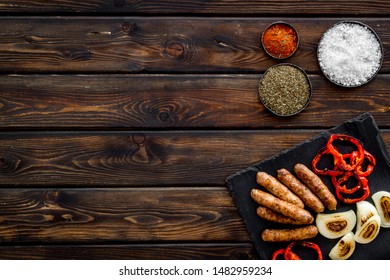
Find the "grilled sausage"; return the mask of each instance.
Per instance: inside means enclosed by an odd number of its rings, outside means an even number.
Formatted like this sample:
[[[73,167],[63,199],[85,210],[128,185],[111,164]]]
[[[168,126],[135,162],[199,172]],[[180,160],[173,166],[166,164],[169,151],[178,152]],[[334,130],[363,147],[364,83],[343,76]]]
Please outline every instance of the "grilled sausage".
[[[311,224],[314,220],[313,216],[308,211],[293,204],[276,197],[273,195],[265,192],[258,189],[252,189],[250,194],[253,200],[257,202],[257,203],[283,215],[294,219],[304,224]]]
[[[298,196],[304,203],[306,205],[317,213],[321,213],[325,210],[325,206],[321,201],[306,185],[302,183],[292,174],[286,169],[282,168],[282,169],[277,170],[277,177],[281,182]]]
[[[257,215],[266,220],[273,222],[285,224],[298,225],[306,224],[289,217],[285,216],[266,207],[262,206],[258,206],[257,210],[256,211]]]
[[[300,179],[319,197],[326,207],[330,210],[336,210],[337,206],[337,201],[335,197],[328,188],[317,175],[304,165],[299,163],[294,166],[294,171],[299,179]]]
[[[291,229],[264,229],[261,235],[263,241],[270,242],[283,242],[303,240],[313,238],[318,234],[318,229],[317,227],[313,225],[309,225],[309,226]]]
[[[274,177],[264,172],[258,172],[256,175],[256,180],[258,184],[262,186],[274,195],[279,198],[286,201],[294,204],[298,206],[299,207],[304,208],[304,204],[301,199],[292,192],[285,186],[281,183]]]

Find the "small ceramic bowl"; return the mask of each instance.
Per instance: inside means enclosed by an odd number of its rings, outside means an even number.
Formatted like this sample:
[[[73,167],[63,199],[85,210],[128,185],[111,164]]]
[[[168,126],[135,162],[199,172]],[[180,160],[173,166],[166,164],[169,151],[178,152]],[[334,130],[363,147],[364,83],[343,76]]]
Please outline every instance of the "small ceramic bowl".
[[[263,47],[266,53],[270,56],[276,59],[285,59],[291,57],[295,53],[298,48],[299,44],[299,37],[298,33],[294,27],[290,24],[286,22],[282,21],[278,21],[271,24],[266,28],[262,34],[261,41]],[[288,30],[289,34],[284,35],[282,38],[275,38],[272,42],[281,48],[276,51],[271,51],[270,46],[270,42],[265,41],[265,37],[268,32],[272,32],[278,25]],[[286,42],[290,42],[293,41],[295,48],[291,51],[283,55],[283,46]]]
[[[371,81],[377,74],[381,68],[384,54],[383,50],[383,46],[381,41],[379,37],[375,31],[367,25],[361,22],[357,21],[340,21],[335,24],[325,31],[320,40],[318,45],[317,52],[317,57],[319,66],[322,72],[327,79],[336,85],[348,88],[353,88],[361,86]],[[346,25],[357,25],[362,26],[371,33],[377,41],[379,45],[380,51],[380,57],[378,62],[376,71],[369,76],[362,80],[358,83],[352,84],[344,83],[340,82],[341,77],[336,75],[336,71],[332,72],[328,69],[330,65],[326,66],[322,63],[324,56],[322,49],[325,47],[330,47],[325,45],[332,43],[325,40],[326,33],[336,28],[343,24]],[[345,68],[345,62],[344,64],[344,68],[342,72],[342,76],[347,70]],[[370,54],[374,54],[372,49],[367,50]],[[340,40],[336,41],[340,43]],[[345,38],[346,40],[349,38]],[[347,49],[350,50],[351,48]],[[337,33],[340,34],[340,32]]]
[[[310,101],[312,94],[312,86],[309,78],[305,71],[296,65],[288,63],[281,63],[271,67],[267,69],[263,76],[260,80],[258,89],[259,93],[259,97],[264,107],[277,116],[286,117],[295,115],[301,112],[306,108]],[[278,67],[287,67],[292,67],[298,70],[300,74],[298,75],[303,75],[307,83],[308,88],[308,92],[307,97],[300,102],[298,102],[302,104],[294,104],[286,110],[281,109],[277,108],[278,105],[283,104],[283,106],[292,100],[288,98],[295,98],[291,93],[290,95],[289,89],[294,84],[277,84],[280,83],[285,83],[284,79],[276,79],[272,81],[274,87],[283,89],[282,95],[280,98],[276,96],[278,90],[272,90],[271,94],[264,89],[267,79],[272,79],[272,70]],[[290,78],[294,82],[297,80],[293,77]],[[282,112],[287,110],[287,113]]]

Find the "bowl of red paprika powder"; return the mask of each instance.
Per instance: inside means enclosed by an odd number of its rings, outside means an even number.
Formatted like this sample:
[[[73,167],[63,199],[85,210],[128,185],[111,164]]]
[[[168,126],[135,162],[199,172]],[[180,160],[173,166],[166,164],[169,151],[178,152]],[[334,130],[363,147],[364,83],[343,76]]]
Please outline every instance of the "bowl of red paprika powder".
[[[285,59],[293,55],[297,49],[299,44],[299,38],[298,33],[292,25],[282,21],[277,21],[268,26],[263,32],[261,40],[263,47],[267,54],[276,59]]]

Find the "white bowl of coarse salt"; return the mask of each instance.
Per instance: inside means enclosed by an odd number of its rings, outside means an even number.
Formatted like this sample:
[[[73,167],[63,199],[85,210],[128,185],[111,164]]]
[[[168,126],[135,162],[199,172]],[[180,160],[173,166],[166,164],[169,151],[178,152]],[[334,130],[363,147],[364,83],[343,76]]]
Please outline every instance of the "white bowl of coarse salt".
[[[323,73],[329,80],[338,85],[345,87],[356,87],[368,83],[379,71],[381,67],[383,58],[383,50],[381,42],[377,34],[368,26],[360,22],[354,21],[342,21],[335,24],[324,33],[319,43],[317,53],[319,65]]]

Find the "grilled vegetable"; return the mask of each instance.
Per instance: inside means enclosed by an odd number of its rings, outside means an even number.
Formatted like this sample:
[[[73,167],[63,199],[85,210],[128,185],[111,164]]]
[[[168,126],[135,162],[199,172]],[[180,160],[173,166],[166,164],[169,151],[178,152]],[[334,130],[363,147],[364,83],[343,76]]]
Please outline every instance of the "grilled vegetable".
[[[380,217],[379,216],[378,212],[374,205],[367,201],[361,201],[357,203],[356,202],[357,216],[357,230],[359,230],[371,217],[376,216]]]
[[[372,198],[374,202],[376,208],[381,219],[381,226],[386,228],[390,228],[390,192],[383,191],[379,191],[372,195]]]
[[[359,228],[358,228],[355,234],[354,238],[357,243],[365,244],[369,243],[375,239],[379,233],[380,230],[381,220],[379,215],[375,215],[371,217]]]
[[[317,214],[316,221],[316,225],[318,228],[320,234],[327,238],[331,239],[335,239],[343,236],[352,231],[356,224],[356,216],[353,210],[348,211],[335,213],[325,214],[321,213]]]
[[[354,234],[353,232],[349,232],[341,238],[338,242],[331,250],[329,254],[329,257],[333,260],[344,260],[350,258],[354,251],[356,246],[356,243],[354,239]]]

